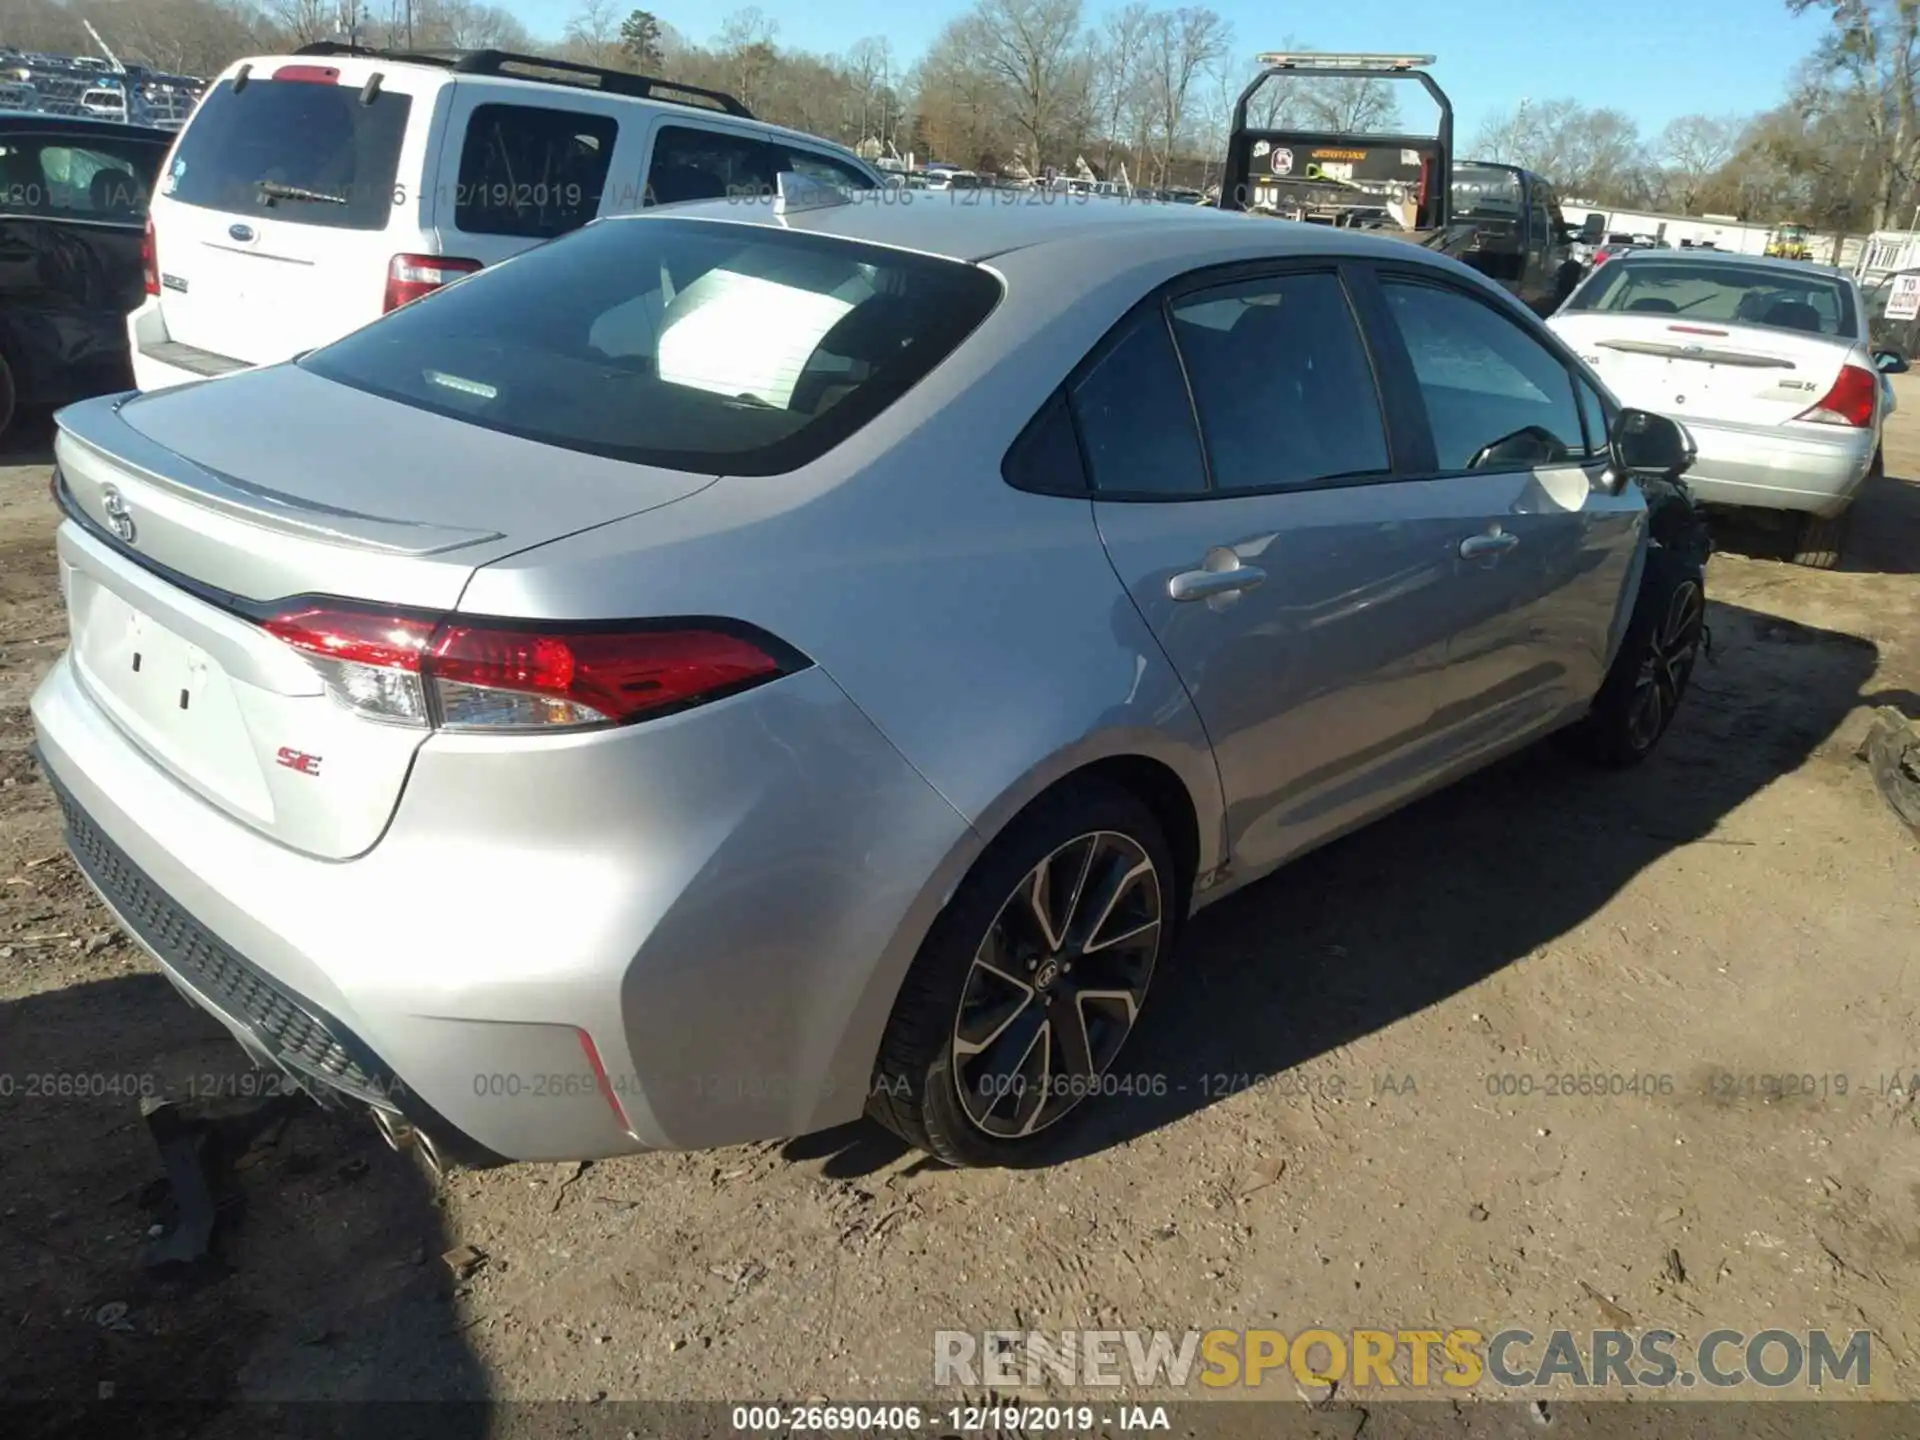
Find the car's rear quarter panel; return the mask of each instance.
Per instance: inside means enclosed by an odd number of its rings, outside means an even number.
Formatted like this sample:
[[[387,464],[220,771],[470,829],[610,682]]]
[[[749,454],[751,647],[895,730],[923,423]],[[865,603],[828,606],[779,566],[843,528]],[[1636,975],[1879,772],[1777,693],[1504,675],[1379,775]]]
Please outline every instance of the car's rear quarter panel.
[[[807,653],[972,827],[937,866],[921,896],[885,899],[894,937],[834,1044],[833,1076],[865,1077],[899,983],[926,929],[978,850],[1045,789],[1082,767],[1118,756],[1142,757],[1167,768],[1189,795],[1198,827],[1200,874],[1220,864],[1222,799],[1210,746],[1183,687],[1114,574],[1085,501],[1017,492],[1000,477],[1001,457],[1044,397],[1137,297],[1185,265],[1147,243],[1145,260],[1093,290],[1066,271],[1009,264],[1012,295],[964,347],[893,408],[821,462],[785,476],[726,479],[684,502],[481,568],[461,601],[469,611],[567,617],[721,614],[760,625]],[[865,1097],[830,1093],[816,1123],[850,1118]],[[865,881],[849,875],[841,901],[880,921]],[[833,962],[794,944],[785,962],[803,969]],[[877,865],[899,837],[874,834]],[[629,1015],[629,1033],[644,1033],[645,1017]],[[645,948],[634,963],[653,970]]]

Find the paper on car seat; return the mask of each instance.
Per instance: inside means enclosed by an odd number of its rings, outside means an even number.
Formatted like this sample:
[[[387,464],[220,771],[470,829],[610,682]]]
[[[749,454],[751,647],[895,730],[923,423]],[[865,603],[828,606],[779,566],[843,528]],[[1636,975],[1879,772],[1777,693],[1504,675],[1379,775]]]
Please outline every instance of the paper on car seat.
[[[751,395],[777,408],[787,409],[803,368],[823,337],[854,307],[848,300],[729,271],[712,270],[681,292],[668,309],[657,353],[657,373],[663,381],[730,396]]]

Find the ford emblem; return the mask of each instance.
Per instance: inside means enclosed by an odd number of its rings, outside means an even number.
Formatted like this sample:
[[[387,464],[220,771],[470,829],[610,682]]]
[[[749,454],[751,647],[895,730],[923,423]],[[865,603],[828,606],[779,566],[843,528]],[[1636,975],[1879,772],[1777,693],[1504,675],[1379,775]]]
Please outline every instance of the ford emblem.
[[[234,241],[242,243],[251,242],[255,237],[255,233],[252,227],[243,223],[235,223],[229,227],[229,235]]]

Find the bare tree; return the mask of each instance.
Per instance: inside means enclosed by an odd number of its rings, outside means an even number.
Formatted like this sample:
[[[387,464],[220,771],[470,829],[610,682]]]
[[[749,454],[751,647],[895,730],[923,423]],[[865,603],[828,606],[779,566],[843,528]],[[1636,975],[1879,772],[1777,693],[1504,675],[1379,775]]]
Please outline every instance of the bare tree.
[[[1175,11],[1164,11],[1154,15],[1148,72],[1161,145],[1159,163],[1160,183],[1165,184],[1175,151],[1189,123],[1194,87],[1203,74],[1224,57],[1231,43],[1232,29],[1215,11],[1202,7],[1184,7]]]
[[[1736,128],[1727,121],[1696,114],[1679,117],[1665,128],[1658,143],[1659,152],[1683,207],[1690,211],[1703,184],[1731,158],[1735,150]]]
[[[1395,86],[1400,82],[1368,77],[1318,77],[1302,75],[1299,105],[1308,128],[1343,134],[1364,134],[1397,130],[1403,123]]]
[[[890,43],[883,37],[866,37],[856,43],[847,53],[846,68],[854,92],[851,99],[859,108],[858,140],[863,143],[869,138],[871,118],[877,110],[880,116],[881,144],[886,142],[886,107],[880,104],[882,91],[889,88],[893,61]]]
[[[319,41],[343,33],[342,10],[335,0],[270,0],[267,10],[268,17],[284,36],[290,47]]]
[[[725,84],[739,100],[751,108],[755,106],[763,84],[770,76],[780,59],[774,42],[779,26],[755,5],[731,13],[723,19],[717,46],[726,69]]]
[[[1875,224],[1884,228],[1894,223],[1915,183],[1917,153],[1920,149],[1920,125],[1916,125],[1916,84],[1920,77],[1920,7],[1911,0],[1785,0],[1791,14],[1824,13],[1831,19],[1832,29],[1822,41],[1813,62],[1817,72],[1841,85],[1858,105],[1857,113],[1865,132],[1861,158],[1873,177],[1875,193]]]
[[[1005,90],[1010,106],[1013,125],[1030,166],[1038,169],[1074,101],[1071,92],[1076,44],[1081,30],[1081,0],[980,0],[966,22],[981,67]]]
[[[1129,107],[1139,108],[1141,99],[1139,81],[1145,58],[1144,52],[1152,25],[1151,10],[1144,0],[1139,0],[1109,14],[1095,40],[1092,68],[1093,89],[1103,132],[1102,175],[1110,175],[1114,148]]]

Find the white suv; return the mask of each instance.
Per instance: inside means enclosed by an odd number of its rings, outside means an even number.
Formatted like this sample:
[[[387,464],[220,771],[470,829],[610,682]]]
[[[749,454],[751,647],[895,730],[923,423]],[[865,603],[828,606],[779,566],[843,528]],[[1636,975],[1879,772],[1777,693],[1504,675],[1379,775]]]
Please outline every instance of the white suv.
[[[852,153],[821,139],[758,121],[731,95],[667,81],[493,50],[446,58],[396,55],[319,43],[285,56],[254,57],[234,63],[210,87],[168,157],[150,209],[145,250],[146,300],[128,319],[136,385],[148,391],[283,360],[333,340],[435,287],[602,217],[657,204],[770,191],[783,169],[843,187],[877,189],[883,179]]]

